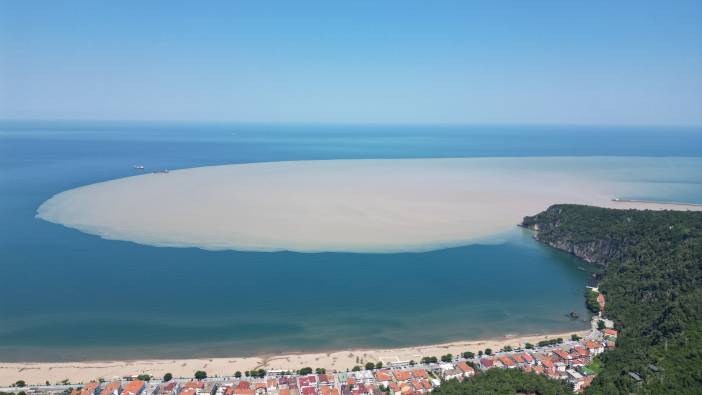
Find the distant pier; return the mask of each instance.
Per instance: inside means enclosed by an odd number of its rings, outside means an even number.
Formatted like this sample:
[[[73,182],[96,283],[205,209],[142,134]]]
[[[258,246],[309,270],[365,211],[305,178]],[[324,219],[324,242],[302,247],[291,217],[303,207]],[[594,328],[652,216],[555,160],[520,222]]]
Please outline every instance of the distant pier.
[[[685,206],[698,207],[702,207],[702,204],[698,203],[688,203],[684,202],[666,201],[647,200],[639,199],[629,199],[615,198],[611,200],[614,202],[629,203],[659,204],[664,205],[674,205]]]

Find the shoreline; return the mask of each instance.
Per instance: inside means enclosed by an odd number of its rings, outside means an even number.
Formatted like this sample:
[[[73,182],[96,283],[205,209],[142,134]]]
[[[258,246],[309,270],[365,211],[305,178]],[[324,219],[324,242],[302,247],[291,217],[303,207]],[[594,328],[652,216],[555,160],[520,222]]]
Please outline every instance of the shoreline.
[[[232,375],[237,371],[242,372],[261,368],[267,370],[295,370],[308,366],[314,368],[321,367],[331,371],[346,371],[356,365],[362,366],[367,362],[382,362],[386,365],[391,362],[417,360],[424,356],[440,356],[449,353],[456,355],[465,351],[477,352],[490,347],[494,352],[509,344],[514,348],[521,347],[527,342],[534,344],[541,340],[561,337],[568,340],[573,333],[585,338],[592,330],[585,330],[461,341],[430,345],[422,345],[398,348],[351,349],[313,353],[266,354],[252,357],[234,357],[167,359],[103,360],[72,362],[0,362],[0,386],[8,385],[22,379],[29,385],[44,385],[47,380],[52,384],[67,379],[73,384],[86,383],[100,378],[107,380],[141,374],[149,374],[159,379],[167,372],[178,378],[190,378],[196,370],[205,370],[209,377]]]

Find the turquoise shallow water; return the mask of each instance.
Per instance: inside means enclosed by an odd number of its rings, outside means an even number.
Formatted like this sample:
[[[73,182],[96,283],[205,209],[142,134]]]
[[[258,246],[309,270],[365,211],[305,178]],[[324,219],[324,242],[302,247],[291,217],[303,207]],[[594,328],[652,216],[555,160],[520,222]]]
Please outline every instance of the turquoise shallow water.
[[[125,242],[105,240],[33,218],[37,207],[53,194],[70,188],[132,174],[134,163],[156,168],[181,168],[216,164],[305,159],[429,157],[594,155],[623,156],[702,156],[702,131],[690,129],[611,129],[462,127],[209,125],[102,123],[2,123],[0,129],[0,267],[4,280],[0,291],[0,360],[65,360],[157,357],[250,355],[259,353],[420,344],[503,335],[580,329],[585,324],[565,317],[571,309],[585,314],[581,292],[588,276],[577,259],[535,243],[526,232],[516,228],[499,244],[467,246],[423,253],[393,254],[211,252],[196,249],[147,247]],[[653,197],[698,202],[702,196],[698,178],[672,169],[651,176],[662,184]]]

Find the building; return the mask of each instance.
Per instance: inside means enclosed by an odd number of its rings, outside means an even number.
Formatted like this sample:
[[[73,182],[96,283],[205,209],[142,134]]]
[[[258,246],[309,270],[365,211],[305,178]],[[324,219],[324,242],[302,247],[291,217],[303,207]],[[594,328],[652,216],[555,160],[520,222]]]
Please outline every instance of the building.
[[[121,382],[115,381],[106,385],[104,389],[100,392],[100,395],[119,395],[121,388]]]
[[[139,380],[135,380],[128,382],[124,387],[121,393],[121,395],[140,395],[144,389],[146,384],[145,381]]]
[[[464,376],[464,372],[462,370],[453,368],[455,369],[451,369],[443,370],[442,372],[442,376],[444,380],[448,380],[455,379],[462,380]]]
[[[463,372],[464,377],[469,378],[467,377],[471,377],[475,375],[475,370],[469,365],[465,362],[460,362],[455,366]]]

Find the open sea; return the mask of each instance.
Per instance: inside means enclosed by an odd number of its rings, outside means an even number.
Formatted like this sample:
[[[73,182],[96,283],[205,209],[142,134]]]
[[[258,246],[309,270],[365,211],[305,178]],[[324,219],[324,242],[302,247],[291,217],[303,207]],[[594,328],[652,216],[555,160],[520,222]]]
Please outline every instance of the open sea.
[[[370,347],[394,347],[512,335],[584,329],[589,324],[566,317],[571,310],[587,318],[582,292],[593,268],[575,258],[536,243],[527,231],[516,228],[498,244],[477,244],[422,253],[374,254],[208,251],[192,248],[163,248],[106,240],[34,218],[39,205],[58,192],[88,184],[135,174],[133,165],[173,169],[222,164],[317,159],[539,156],[609,156],[654,157],[702,157],[702,128],[521,127],[473,126],[371,126],[77,122],[0,122],[0,361],[51,361],[233,356]],[[662,186],[656,195],[630,197],[702,203],[702,168],[698,175],[688,174],[681,183],[675,173],[660,180]]]

